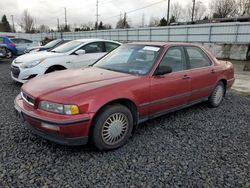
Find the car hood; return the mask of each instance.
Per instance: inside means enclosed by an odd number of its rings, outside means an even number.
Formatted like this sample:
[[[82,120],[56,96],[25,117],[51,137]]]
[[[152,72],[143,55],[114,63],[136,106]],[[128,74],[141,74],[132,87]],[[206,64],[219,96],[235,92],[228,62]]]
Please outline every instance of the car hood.
[[[19,64],[23,63],[32,62],[38,60],[54,57],[64,56],[66,54],[62,53],[56,53],[44,51],[40,52],[27,54],[22,55],[16,58],[14,62],[16,63],[14,64]]]
[[[60,71],[41,76],[33,79],[27,82],[23,85],[22,90],[29,95],[35,98],[41,97],[45,97],[47,95],[54,94],[58,94],[58,98],[63,97],[69,95],[72,97],[87,91],[91,90],[119,82],[133,79],[138,77],[133,75],[117,72],[107,70],[93,67],[88,67],[83,69],[75,70],[68,70]],[[67,92],[62,92],[62,90],[67,90]]]

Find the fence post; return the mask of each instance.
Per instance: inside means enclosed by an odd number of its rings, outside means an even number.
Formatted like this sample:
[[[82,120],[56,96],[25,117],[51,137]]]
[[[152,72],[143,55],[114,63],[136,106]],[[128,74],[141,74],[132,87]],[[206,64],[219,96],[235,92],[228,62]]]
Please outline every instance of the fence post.
[[[186,42],[188,42],[189,38],[188,39],[189,35],[189,27],[187,25],[186,38]]]
[[[170,42],[170,27],[167,27],[167,30],[168,42]]]
[[[128,43],[128,27],[126,30],[126,37]]]
[[[152,41],[152,37],[151,28],[150,26],[149,31],[150,37],[149,35],[150,39],[150,43]]]
[[[212,30],[212,25],[210,25],[209,30],[209,43],[211,43]]]
[[[139,27],[137,30],[137,41],[139,41]]]
[[[235,43],[239,42],[238,41],[238,36],[239,32],[238,34],[239,30],[239,24],[236,23],[236,27],[235,38]]]

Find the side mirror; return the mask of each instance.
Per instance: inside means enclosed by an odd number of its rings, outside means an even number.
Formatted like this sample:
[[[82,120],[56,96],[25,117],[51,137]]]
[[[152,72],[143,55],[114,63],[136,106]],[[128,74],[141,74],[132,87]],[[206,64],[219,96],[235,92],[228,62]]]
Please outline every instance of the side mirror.
[[[75,54],[80,55],[82,55],[86,53],[86,51],[82,49],[80,49],[76,51]]]
[[[172,72],[172,68],[169,66],[158,66],[158,67],[155,72],[154,75],[158,76],[167,74]]]

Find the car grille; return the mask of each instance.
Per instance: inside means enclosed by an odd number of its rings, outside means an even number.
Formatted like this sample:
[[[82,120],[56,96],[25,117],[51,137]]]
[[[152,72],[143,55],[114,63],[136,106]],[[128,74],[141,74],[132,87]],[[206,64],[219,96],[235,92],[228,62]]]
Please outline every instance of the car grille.
[[[18,78],[18,77],[20,73],[20,69],[19,68],[15,66],[11,66],[11,70],[13,77]]]
[[[21,92],[21,96],[24,101],[29,104],[33,106],[34,106],[34,98],[28,95],[22,91]]]

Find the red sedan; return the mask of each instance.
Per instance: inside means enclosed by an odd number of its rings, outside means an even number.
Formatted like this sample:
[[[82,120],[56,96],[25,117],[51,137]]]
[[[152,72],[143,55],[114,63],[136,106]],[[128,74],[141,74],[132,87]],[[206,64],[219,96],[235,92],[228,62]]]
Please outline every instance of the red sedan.
[[[134,126],[149,119],[204,101],[207,101],[211,107],[218,107],[221,103],[227,89],[231,87],[234,81],[234,71],[233,66],[230,62],[224,61],[219,61],[206,50],[201,47],[190,44],[152,43],[131,43],[122,46],[105,56],[92,66],[78,70],[70,70],[53,73],[36,78],[28,82],[22,86],[21,93],[15,98],[15,107],[19,116],[34,133],[49,140],[66,145],[78,145],[85,144],[91,139],[97,148],[104,150],[115,149],[125,144],[131,135]]]

